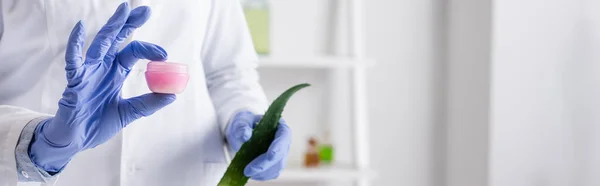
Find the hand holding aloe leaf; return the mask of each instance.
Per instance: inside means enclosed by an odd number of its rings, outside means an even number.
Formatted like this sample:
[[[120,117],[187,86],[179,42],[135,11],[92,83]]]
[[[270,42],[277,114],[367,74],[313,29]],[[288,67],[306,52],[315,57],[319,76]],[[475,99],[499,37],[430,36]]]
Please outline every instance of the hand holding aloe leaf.
[[[251,137],[247,142],[242,145],[240,149],[236,154],[224,175],[218,184],[218,186],[242,186],[246,184],[249,178],[244,175],[244,170],[247,165],[262,154],[266,152],[273,141],[276,133],[283,110],[287,102],[292,95],[301,89],[310,86],[309,84],[300,84],[290,88],[283,93],[276,99],[273,102],[269,107],[265,114],[260,120],[258,124],[254,129]]]

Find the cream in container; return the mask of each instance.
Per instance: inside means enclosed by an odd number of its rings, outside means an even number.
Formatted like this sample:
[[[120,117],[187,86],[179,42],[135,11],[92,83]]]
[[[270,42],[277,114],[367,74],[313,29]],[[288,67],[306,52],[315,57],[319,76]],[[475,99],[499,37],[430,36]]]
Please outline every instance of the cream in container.
[[[176,94],[183,92],[187,85],[189,79],[188,68],[186,64],[167,62],[156,61],[152,61],[147,64],[147,69],[145,73],[147,83],[150,90],[155,93]]]

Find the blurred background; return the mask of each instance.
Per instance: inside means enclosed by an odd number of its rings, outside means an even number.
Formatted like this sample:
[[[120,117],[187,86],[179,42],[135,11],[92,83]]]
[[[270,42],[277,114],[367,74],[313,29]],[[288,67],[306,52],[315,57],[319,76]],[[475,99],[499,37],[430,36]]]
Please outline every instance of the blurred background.
[[[596,0],[304,0],[242,0],[257,52],[261,55],[260,69],[261,81],[270,99],[294,84],[306,82],[313,84],[311,88],[301,91],[290,102],[283,115],[294,131],[293,143],[287,169],[278,180],[266,182],[252,182],[251,185],[275,185],[442,186],[600,186],[600,136],[596,135],[600,128],[600,13],[600,1]]]

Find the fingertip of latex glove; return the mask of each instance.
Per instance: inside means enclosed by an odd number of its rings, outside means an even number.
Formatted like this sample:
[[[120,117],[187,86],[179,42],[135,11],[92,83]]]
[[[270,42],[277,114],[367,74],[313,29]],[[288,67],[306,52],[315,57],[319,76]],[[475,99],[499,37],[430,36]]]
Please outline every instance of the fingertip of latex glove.
[[[124,2],[120,4],[115,11],[114,15],[118,15],[119,16],[114,16],[110,18],[120,18],[118,17],[127,18],[119,15],[128,15],[130,13],[130,9],[129,4],[128,2]],[[120,21],[126,21],[126,19],[122,20]]]
[[[155,44],[142,41],[133,41],[135,42],[134,49],[134,54],[137,58],[141,59],[145,59],[157,61],[162,61],[167,59],[168,55],[165,49],[160,46]]]
[[[82,54],[84,46],[85,34],[84,23],[80,20],[75,25],[69,37],[69,38],[65,55],[66,64],[65,69],[68,72],[76,69],[80,67],[83,63],[83,59]],[[72,79],[76,73],[67,73],[67,80]]]
[[[94,63],[102,61],[107,52],[111,47],[114,40],[125,24],[129,16],[130,10],[129,6],[127,2],[120,4],[116,10],[114,14],[110,17],[104,26],[98,32],[94,39],[90,45],[86,54],[88,59],[92,59],[89,63]]]
[[[128,24],[131,24],[134,28],[138,28],[142,25],[149,19],[151,14],[151,10],[150,7],[146,6],[141,6],[134,9],[130,12],[130,16],[128,19]]]
[[[129,9],[129,3],[126,1],[122,3],[118,6],[117,10],[120,10],[121,8],[125,8]]]
[[[84,41],[85,37],[85,32],[83,20],[82,22],[81,20],[77,22],[73,28],[69,39],[69,46],[67,47],[74,47],[80,45]],[[81,55],[80,53],[79,55]]]
[[[244,170],[244,174],[248,177],[254,177],[266,172],[271,171],[274,169],[279,171],[279,168],[274,166],[280,165],[279,164],[283,163],[282,160],[275,160],[277,161],[270,160],[267,154],[261,154],[247,165]]]
[[[271,161],[277,161],[281,159],[286,157],[292,140],[291,131],[287,124],[281,122],[275,134],[275,138],[271,144],[266,154],[268,155],[267,158]]]
[[[252,128],[251,128],[248,126],[243,124],[238,126],[235,132],[236,134],[236,138],[240,140],[241,140],[242,143],[247,141],[251,138],[252,134]]]
[[[165,106],[172,103],[176,100],[176,95],[174,94],[168,94],[156,93],[152,93],[156,102],[157,102],[157,105],[161,105]]]
[[[75,28],[76,27],[80,27],[83,28],[84,27],[84,23],[83,20],[79,20],[76,24]]]
[[[266,156],[265,154],[261,154],[255,159],[245,167],[244,171],[244,175],[248,177],[253,177],[259,174],[265,170],[266,170],[266,167],[264,165],[266,161]]]
[[[123,2],[125,3],[122,3],[118,6],[113,15],[107,22],[107,26],[108,24],[113,25],[121,25],[125,23],[128,18],[128,14],[129,16],[131,9],[130,11],[129,3],[127,2]]]
[[[244,143],[250,139],[252,135],[252,128],[251,128],[246,124],[242,122],[238,121],[233,121],[229,126],[227,134],[227,139],[233,151],[236,151],[240,149],[243,144]]]
[[[275,137],[276,139],[280,139],[286,142],[290,142],[291,144],[292,137],[292,133],[291,129],[288,125],[284,123],[280,123],[276,132]]]
[[[242,111],[235,114],[231,122],[228,126],[227,131],[227,136],[234,149],[235,150],[239,149],[243,143],[250,139],[252,135],[252,131],[254,114],[250,112],[246,111]]]
[[[253,180],[262,181],[267,181],[275,179],[279,177],[280,173],[281,172],[273,172],[275,173],[270,173],[263,175],[261,174],[251,177]]]
[[[153,61],[164,61],[167,59],[168,55],[165,49],[155,44],[150,43],[136,40],[128,44],[123,50],[119,52],[118,57],[119,62],[124,68],[129,69],[134,66],[136,62],[140,59],[147,59]]]
[[[266,181],[278,178],[279,177],[281,172],[285,167],[285,160],[279,162],[275,165],[268,169],[260,172],[251,177],[253,180],[262,181]]]
[[[266,160],[274,162],[279,161],[284,158],[287,155],[288,151],[290,142],[286,139],[282,138],[277,139],[277,137],[272,143],[270,147],[265,154],[266,156]]]
[[[143,117],[151,115],[160,109],[170,104],[176,100],[176,95],[170,94],[148,93],[150,94],[145,94],[140,96],[131,98],[124,100],[122,105],[123,107],[122,111],[123,111],[125,115],[130,116],[125,123],[129,123],[134,120]]]
[[[130,15],[142,14],[146,14],[151,13],[151,8],[148,6],[139,6],[135,8],[130,12]]]

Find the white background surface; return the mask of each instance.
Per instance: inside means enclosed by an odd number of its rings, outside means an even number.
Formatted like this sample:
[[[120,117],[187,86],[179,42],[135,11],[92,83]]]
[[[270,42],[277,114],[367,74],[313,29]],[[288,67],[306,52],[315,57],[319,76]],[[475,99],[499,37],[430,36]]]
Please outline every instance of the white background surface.
[[[490,185],[497,186],[509,185],[514,186],[565,186],[570,185],[585,186],[600,185],[598,177],[598,132],[600,107],[599,96],[600,63],[598,54],[600,41],[600,18],[598,12],[599,2],[595,0],[501,0],[494,4],[494,34],[492,98],[492,129]]]
[[[368,84],[372,166],[379,175],[372,185],[395,186],[590,186],[600,185],[600,139],[598,134],[600,119],[600,54],[600,2],[596,0],[400,0],[370,0],[365,3],[367,57],[376,59],[378,63],[369,72]],[[282,0],[274,1],[277,17],[274,24],[275,53],[284,56],[326,53],[330,51],[327,30],[310,25],[329,26],[326,11],[330,1],[314,0],[299,1]],[[293,161],[300,163],[308,134],[318,131],[321,124],[344,125],[329,122],[325,112],[332,108],[314,107],[333,97],[327,93],[327,82],[313,82],[316,87],[300,95],[307,101],[292,103],[289,110],[300,113],[287,115],[295,130]],[[289,84],[301,80],[317,81],[327,79],[327,72],[316,70],[299,73],[290,71],[262,70],[265,75],[264,84],[280,84],[266,89],[273,96]],[[349,160],[351,156],[342,156],[343,161]],[[340,133],[350,133],[342,128]],[[306,14],[308,10],[318,13]],[[339,148],[348,150],[348,145]],[[349,139],[343,135],[338,139]]]

